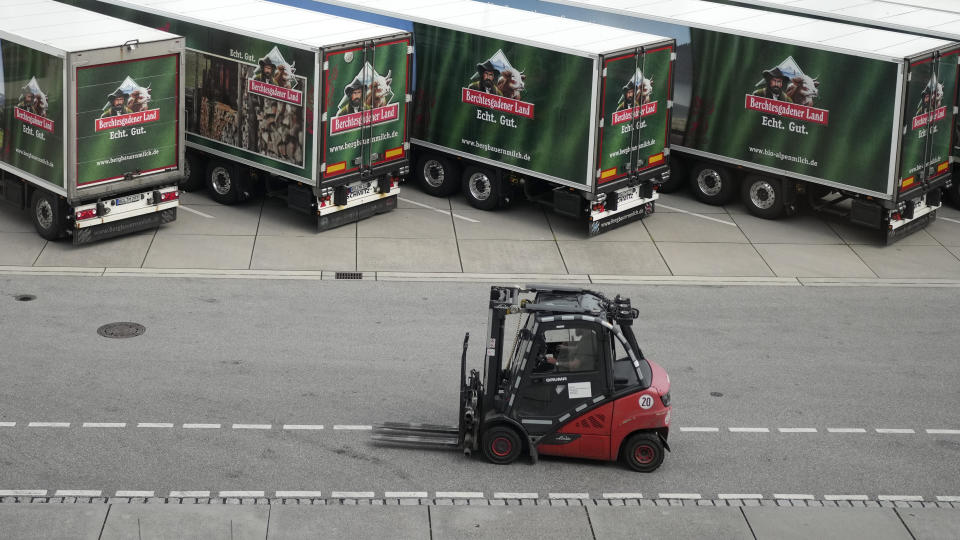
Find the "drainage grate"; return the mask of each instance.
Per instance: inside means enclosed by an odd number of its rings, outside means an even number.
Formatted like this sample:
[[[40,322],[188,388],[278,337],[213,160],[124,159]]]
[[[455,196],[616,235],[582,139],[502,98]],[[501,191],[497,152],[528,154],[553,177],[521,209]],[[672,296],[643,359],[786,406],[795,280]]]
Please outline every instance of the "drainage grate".
[[[145,327],[137,323],[129,322],[118,322],[106,324],[97,329],[97,333],[101,336],[109,338],[127,338],[141,336],[145,331]]]
[[[340,280],[363,280],[363,272],[335,272],[335,279]]]
[[[21,302],[28,302],[36,299],[37,297],[35,295],[27,294],[20,294],[20,295],[13,296],[15,300]]]

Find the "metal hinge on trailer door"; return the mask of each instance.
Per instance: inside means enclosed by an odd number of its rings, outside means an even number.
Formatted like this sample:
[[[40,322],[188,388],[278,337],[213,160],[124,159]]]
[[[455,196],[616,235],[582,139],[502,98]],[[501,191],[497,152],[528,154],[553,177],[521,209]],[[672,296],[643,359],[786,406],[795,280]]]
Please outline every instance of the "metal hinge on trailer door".
[[[323,63],[322,70],[324,71],[328,71],[329,69],[329,61],[324,61]]]
[[[321,116],[321,122],[325,122],[328,120],[328,116],[327,112],[324,112]]]
[[[606,77],[607,75],[607,69],[605,66],[602,71],[602,77]]]
[[[414,52],[414,48],[412,45],[408,45],[407,50],[407,55],[412,55]]]
[[[672,52],[671,55],[671,61],[675,61],[677,57],[676,54],[676,52]]]

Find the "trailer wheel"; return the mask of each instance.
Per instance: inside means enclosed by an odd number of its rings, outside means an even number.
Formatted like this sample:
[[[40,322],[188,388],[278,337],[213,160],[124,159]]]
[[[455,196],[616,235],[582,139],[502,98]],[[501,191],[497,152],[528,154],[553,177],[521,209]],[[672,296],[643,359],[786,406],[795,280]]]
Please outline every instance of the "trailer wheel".
[[[766,219],[778,219],[784,214],[784,197],[782,181],[778,178],[756,175],[751,175],[746,178],[741,187],[741,198],[748,211],[755,216]]]
[[[428,194],[439,197],[449,196],[456,192],[460,185],[460,181],[455,163],[448,159],[434,154],[426,153],[418,161],[415,173],[416,180],[422,189]]]
[[[183,191],[196,191],[204,187],[205,179],[204,175],[206,171],[205,162],[204,158],[197,153],[188,151],[185,158],[184,165],[184,177],[179,186]]]
[[[688,176],[688,172],[686,164],[675,156],[670,159],[670,179],[660,184],[658,191],[662,193],[672,193],[681,190],[687,182]]]
[[[689,179],[691,189],[696,199],[707,204],[719,206],[729,203],[736,194],[735,180],[731,171],[727,168],[707,163],[700,163],[693,167]]]
[[[209,194],[213,200],[221,204],[230,205],[239,202],[241,197],[241,191],[239,169],[236,165],[220,160],[214,159],[209,161],[206,170],[206,177]]]
[[[503,426],[498,426],[485,431],[482,437],[482,445],[484,454],[488,461],[497,464],[508,464],[513,462],[520,456],[522,449],[522,444],[519,436],[515,430],[511,428]]]
[[[66,227],[66,218],[61,200],[58,196],[39,189],[34,189],[31,199],[31,212],[34,225],[38,234],[46,240],[56,240],[64,236]]]
[[[638,472],[651,472],[655,470],[662,464],[664,457],[664,447],[659,437],[653,433],[637,433],[632,436],[623,444],[621,452],[621,459],[627,466]]]
[[[501,195],[501,184],[496,175],[487,169],[471,166],[465,169],[462,180],[463,184],[461,188],[465,198],[470,205],[481,210],[493,210],[499,206]]]

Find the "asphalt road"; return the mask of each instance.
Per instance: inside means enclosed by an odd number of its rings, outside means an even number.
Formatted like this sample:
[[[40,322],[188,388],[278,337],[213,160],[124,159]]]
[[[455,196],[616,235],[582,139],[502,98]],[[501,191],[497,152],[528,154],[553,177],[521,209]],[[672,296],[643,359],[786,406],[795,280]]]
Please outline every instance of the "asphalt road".
[[[145,490],[219,490],[421,491],[534,492],[641,493],[758,494],[834,494],[960,496],[960,433],[931,433],[926,430],[960,430],[956,322],[960,300],[955,288],[604,287],[605,292],[629,295],[642,313],[635,330],[647,356],[663,365],[671,375],[674,405],[671,453],[657,473],[635,475],[618,465],[561,459],[499,467],[454,453],[378,447],[368,443],[369,431],[334,428],[388,420],[454,423],[462,332],[473,335],[472,362],[478,367],[486,317],[487,285],[412,283],[37,277],[0,277],[0,489]],[[95,333],[100,324],[130,320],[147,326],[145,335],[125,340],[106,340]],[[284,430],[285,425],[324,425],[323,430]],[[31,422],[69,423],[69,427],[30,426]],[[185,428],[183,424],[220,424],[219,428]],[[84,427],[85,423],[126,424],[122,427]],[[781,428],[814,428],[815,432],[780,432]],[[18,294],[37,295],[31,302],[15,301]],[[713,428],[717,431],[681,431],[683,427]]]

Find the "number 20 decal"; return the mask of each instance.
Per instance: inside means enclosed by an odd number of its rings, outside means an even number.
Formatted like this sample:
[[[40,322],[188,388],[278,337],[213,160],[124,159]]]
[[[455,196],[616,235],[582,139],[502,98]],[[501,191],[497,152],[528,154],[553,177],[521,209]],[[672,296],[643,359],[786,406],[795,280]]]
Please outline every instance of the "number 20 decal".
[[[654,402],[653,397],[647,394],[640,396],[638,402],[640,407],[645,410],[649,409],[653,406]]]

